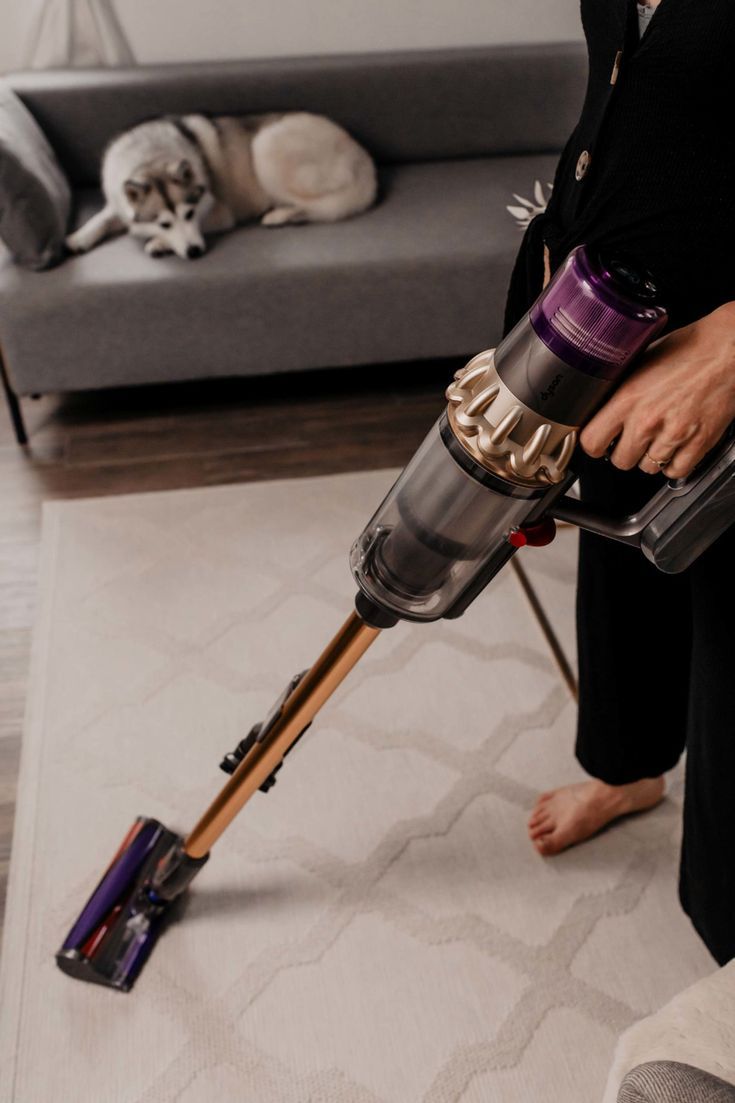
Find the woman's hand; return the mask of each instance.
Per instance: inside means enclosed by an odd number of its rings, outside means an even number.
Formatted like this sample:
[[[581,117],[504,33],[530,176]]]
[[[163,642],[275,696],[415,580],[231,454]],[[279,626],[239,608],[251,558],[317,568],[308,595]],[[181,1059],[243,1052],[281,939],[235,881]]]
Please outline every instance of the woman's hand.
[[[615,467],[626,470],[639,466],[645,473],[654,474],[661,470],[670,478],[685,477],[718,441],[735,416],[735,306],[735,302],[726,304],[695,323],[672,332],[649,347],[640,364],[586,426],[580,437],[580,445],[593,458],[603,457],[614,440],[615,446],[610,458]],[[663,467],[654,461],[669,460]]]

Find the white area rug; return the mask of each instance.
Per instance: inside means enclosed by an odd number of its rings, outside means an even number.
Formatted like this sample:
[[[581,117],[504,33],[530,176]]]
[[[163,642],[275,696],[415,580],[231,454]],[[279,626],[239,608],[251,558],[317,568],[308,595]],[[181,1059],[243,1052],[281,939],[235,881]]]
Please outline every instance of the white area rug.
[[[380,638],[285,765],[271,794],[257,794],[218,846],[193,888],[184,920],[166,932],[130,996],[78,983],[57,972],[52,956],[136,813],[149,814],[180,830],[189,827],[224,779],[217,762],[264,712],[292,674],[310,663],[352,607],[347,550],[393,478],[384,472],[49,505],[45,512],[41,588],[5,943],[0,1044],[0,1099],[20,1103],[482,1103],[591,1103],[601,1097],[617,1033],[713,967],[677,907],[674,881],[679,829],[678,791],[646,820],[631,821],[554,861],[538,858],[526,840],[525,820],[538,790],[573,777],[573,706],[512,572],[507,569],[459,623],[397,627]]]

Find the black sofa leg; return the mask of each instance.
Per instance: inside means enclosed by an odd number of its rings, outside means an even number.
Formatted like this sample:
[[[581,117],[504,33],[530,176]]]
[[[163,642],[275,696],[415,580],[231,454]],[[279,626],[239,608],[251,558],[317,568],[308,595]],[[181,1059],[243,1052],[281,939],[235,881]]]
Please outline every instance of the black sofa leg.
[[[10,384],[1,351],[0,352],[0,376],[17,442],[21,445],[27,445],[28,439],[19,399],[13,390]]]

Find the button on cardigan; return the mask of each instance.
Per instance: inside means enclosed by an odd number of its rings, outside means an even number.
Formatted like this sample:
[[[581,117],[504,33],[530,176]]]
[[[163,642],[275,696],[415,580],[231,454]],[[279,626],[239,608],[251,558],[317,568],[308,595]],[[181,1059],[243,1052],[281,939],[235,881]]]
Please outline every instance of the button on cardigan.
[[[573,247],[582,243],[616,246],[650,269],[662,289],[672,328],[685,325],[735,297],[735,0],[662,0],[642,40],[639,36],[636,0],[582,0],[582,18],[589,51],[588,84],[580,119],[561,156],[547,213],[532,221],[520,252],[509,293],[506,330],[528,306],[528,296],[538,294],[544,242],[549,246],[553,271]]]

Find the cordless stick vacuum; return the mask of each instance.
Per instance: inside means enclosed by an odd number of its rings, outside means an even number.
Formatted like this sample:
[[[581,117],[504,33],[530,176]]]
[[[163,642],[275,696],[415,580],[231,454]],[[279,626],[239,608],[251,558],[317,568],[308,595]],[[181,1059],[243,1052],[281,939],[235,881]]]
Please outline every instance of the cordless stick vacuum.
[[[481,353],[459,372],[447,390],[448,405],[351,550],[351,565],[358,588],[354,611],[312,667],[292,680],[270,712],[220,765],[231,777],[186,838],[153,819],[138,817],[57,954],[58,965],[71,976],[126,991],[133,985],[173,905],[206,862],[213,845],[256,790],[269,791],[286,755],[379,633],[401,619],[420,622],[459,617],[522,545],[545,545],[555,536],[555,517],[639,547],[662,571],[680,572],[735,519],[735,441],[730,433],[687,480],[669,481],[637,515],[619,519],[603,517],[564,495],[576,478],[569,468],[579,431],[623,379],[637,355],[661,330],[667,319],[650,276],[625,261],[581,247],[572,252],[532,308],[495,350]]]

